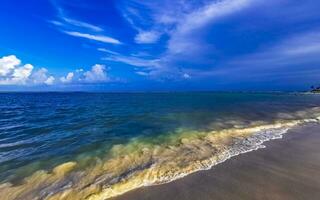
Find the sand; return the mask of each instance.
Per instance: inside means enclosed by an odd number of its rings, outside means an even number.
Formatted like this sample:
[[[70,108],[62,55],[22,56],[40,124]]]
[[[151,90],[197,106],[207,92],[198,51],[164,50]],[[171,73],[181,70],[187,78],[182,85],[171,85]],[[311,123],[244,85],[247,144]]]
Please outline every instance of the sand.
[[[233,199],[258,200],[315,200],[320,199],[320,125],[310,124],[305,126],[295,128],[286,133],[283,139],[275,140],[265,143],[266,148],[240,155],[232,158],[223,163],[218,165],[207,171],[202,171],[189,175],[184,178],[162,185],[140,188],[113,199],[114,200],[223,200]]]

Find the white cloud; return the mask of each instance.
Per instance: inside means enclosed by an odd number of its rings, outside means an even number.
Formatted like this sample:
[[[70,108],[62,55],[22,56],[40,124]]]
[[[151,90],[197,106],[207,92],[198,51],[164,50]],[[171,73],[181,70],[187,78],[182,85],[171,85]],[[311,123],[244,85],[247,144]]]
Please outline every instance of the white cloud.
[[[169,36],[168,49],[169,53],[178,53],[196,45],[195,43],[194,32],[217,20],[222,17],[230,15],[242,10],[248,7],[254,3],[261,1],[259,0],[202,0],[196,1],[182,0],[176,1],[168,0],[164,0],[160,2],[156,1],[150,1],[128,0],[121,9],[124,17],[134,29],[139,31],[134,40],[138,43],[156,43],[162,34],[166,34]]]
[[[104,48],[99,48],[96,50],[103,52],[108,52],[108,50]]]
[[[48,85],[52,85],[54,83],[55,79],[53,76],[52,76],[48,77],[48,78],[44,83]]]
[[[101,52],[103,52],[115,55],[120,55],[119,53],[103,48],[98,48],[97,50]]]
[[[33,84],[45,84],[49,85],[53,84],[54,78],[51,76],[49,76],[47,75],[48,71],[46,68],[41,68],[35,72],[31,75],[30,80]]]
[[[141,33],[140,31],[138,35],[136,35],[135,40],[136,43],[140,43],[141,44],[146,43],[144,44],[149,43],[154,43],[158,41],[161,35],[159,32],[155,31],[142,31]]]
[[[73,84],[100,83],[104,83],[114,81],[116,81],[116,79],[113,79],[108,76],[107,72],[108,68],[104,65],[98,64],[94,64],[89,71],[85,71],[82,69],[77,69],[73,72],[69,72],[66,76],[62,77],[60,77],[60,83],[65,84]]]
[[[37,70],[32,70],[35,68],[30,64],[22,65],[20,60],[16,56],[12,55],[0,58],[0,72],[1,70],[0,79],[0,85],[48,85],[61,84],[74,83],[78,84],[95,83],[103,83],[113,81],[119,81],[119,79],[114,78],[110,78],[107,73],[107,69],[105,65],[97,64],[93,66],[89,71],[85,71],[82,69],[78,69],[72,72],[70,72],[65,76],[57,79],[53,76],[49,75],[47,68],[41,68]]]
[[[260,67],[265,66],[270,67],[277,68],[281,66],[290,66],[299,64],[310,63],[320,60],[319,56],[320,54],[320,30],[313,31],[297,34],[278,42],[271,47],[266,48],[261,50],[257,52],[232,61],[233,64],[244,66],[251,66],[255,65]]]
[[[270,79],[294,77],[299,77],[304,80],[307,77],[311,79],[319,79],[319,75],[320,47],[320,30],[316,30],[314,31],[296,34],[287,38],[277,41],[272,45],[261,49],[254,53],[234,58],[223,63],[222,64],[211,69],[201,70],[193,70],[191,73],[198,77],[224,77],[224,79],[244,79],[251,80],[255,79],[258,80],[262,77],[269,77]]]
[[[19,65],[20,65],[21,61],[20,60],[15,57],[17,56],[11,55],[9,56],[5,56],[0,59],[0,78],[1,76],[5,76],[10,73],[11,73],[14,68]]]
[[[141,71],[136,71],[135,73],[141,76],[149,76],[149,73]]]
[[[168,51],[173,54],[191,52],[185,50],[187,49],[192,50],[199,51],[203,45],[198,41],[195,41],[194,35],[195,31],[199,31],[199,29],[203,28],[210,23],[212,23],[220,18],[225,16],[230,15],[243,9],[250,5],[255,1],[251,0],[224,0],[220,1],[212,1],[201,8],[195,10],[189,13],[185,14],[177,24],[175,29],[176,30],[172,31],[170,39],[168,43]]]
[[[66,77],[61,77],[60,80],[62,83],[68,83],[72,82],[74,75],[74,73],[73,72],[69,72]]]
[[[160,66],[159,63],[160,60],[156,59],[145,59],[139,58],[132,56],[108,56],[110,57],[106,57],[102,59],[107,60],[115,62],[121,62],[130,65],[139,67],[156,68]]]
[[[16,67],[13,71],[12,77],[11,79],[12,83],[21,84],[25,84],[32,72],[33,68],[34,67],[30,64],[26,64],[26,65],[20,67]]]
[[[53,20],[49,20],[48,23],[50,23],[56,26],[60,26],[61,27],[65,25],[65,24],[59,21]]]
[[[100,27],[96,25],[89,23],[76,19],[72,18],[68,16],[63,8],[56,3],[58,2],[51,2],[54,4],[51,4],[55,7],[58,14],[58,16],[59,20],[55,20],[47,21],[57,26],[71,28],[79,27],[80,28],[84,28],[91,31],[100,32],[104,31],[103,28]]]
[[[73,19],[65,17],[61,18],[66,22],[74,26],[76,26],[86,28],[93,31],[100,32],[104,30],[101,27],[94,25],[88,23]]]
[[[214,52],[214,46],[206,41],[202,34],[209,30],[213,26],[214,22],[237,13],[254,5],[262,0],[202,0],[196,1],[182,0],[176,1],[168,0],[164,0],[160,2],[154,1],[127,0],[123,5],[121,10],[125,19],[127,20],[134,30],[138,32],[134,39],[136,43],[153,43],[158,42],[160,37],[164,36],[167,40],[164,47],[164,52],[156,59],[146,59],[139,56],[132,57],[124,56],[113,56],[104,59],[124,63],[135,66],[150,68],[150,74],[169,76],[167,73],[175,74],[178,79],[182,76],[176,64],[178,62],[185,61],[197,63],[201,55],[207,59],[201,59],[201,61],[210,63],[213,56],[207,57],[208,52]]]
[[[191,77],[189,74],[185,73],[183,75],[184,80],[185,79],[190,79]]]
[[[84,77],[83,81],[91,83],[100,82],[104,82],[109,81],[109,79],[106,72],[106,68],[105,66],[100,64],[95,64],[97,65],[92,66],[91,70],[84,73]]]
[[[245,8],[250,5],[253,1],[254,0],[224,0],[220,1],[213,1],[209,3],[201,8],[190,13],[186,15],[186,17],[179,22],[178,31],[179,32],[187,32],[198,28],[221,17],[234,13]]]
[[[20,60],[14,55],[10,55],[12,56],[5,56],[1,58],[0,59],[0,85],[32,85],[45,84],[49,85],[53,84],[54,80],[55,80],[53,76],[48,76],[47,74],[48,70],[44,68],[40,68],[39,70],[35,71],[33,71],[34,67],[30,64],[21,65],[21,60]]]
[[[191,1],[187,0],[179,0],[177,1],[173,0],[151,1],[128,0],[122,2],[121,13],[122,11],[123,16],[135,31],[136,30],[138,33],[136,37],[136,41],[139,42],[139,38],[146,38],[147,42],[151,41],[156,42],[160,35],[166,33],[181,19],[181,15],[187,10],[190,10],[186,7],[188,7]]]
[[[118,40],[107,36],[101,35],[95,35],[84,33],[77,32],[73,31],[64,31],[64,33],[65,33],[72,36],[76,37],[85,38],[91,40],[97,41],[105,43],[117,44],[121,44],[122,43]]]
[[[23,65],[21,65],[21,61],[15,56],[13,55],[9,55],[11,56],[5,56],[1,58],[0,59],[0,85],[21,85],[26,84],[27,81],[33,69],[33,66],[29,64]]]

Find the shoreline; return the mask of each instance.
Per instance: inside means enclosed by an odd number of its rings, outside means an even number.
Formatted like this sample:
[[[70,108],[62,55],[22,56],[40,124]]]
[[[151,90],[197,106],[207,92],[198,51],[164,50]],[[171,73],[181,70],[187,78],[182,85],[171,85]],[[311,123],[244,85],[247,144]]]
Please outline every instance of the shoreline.
[[[208,170],[202,170],[191,174],[175,181],[164,184],[145,187],[134,190],[117,197],[111,198],[115,200],[130,199],[128,200],[159,199],[201,199],[205,200],[214,199],[243,199],[309,199],[320,198],[320,174],[317,170],[320,169],[320,156],[320,133],[320,125],[314,124],[307,124],[292,129],[285,133],[281,140],[272,140],[262,143],[267,148],[261,148],[257,150],[234,156]],[[282,190],[284,188],[295,188],[295,190],[286,192]],[[307,179],[304,183],[299,183],[299,179],[296,180],[296,176],[301,177],[300,180]],[[274,190],[268,195],[265,190],[269,188]],[[309,169],[313,173],[306,173]],[[294,157],[299,154],[299,159]],[[296,170],[301,167],[301,172]],[[311,188],[312,192],[307,191]],[[305,187],[306,183],[309,187]],[[231,191],[227,190],[228,187]]]
[[[254,151],[265,148],[265,143],[273,140],[282,139],[284,134],[293,129],[299,127],[314,123],[318,124],[319,120],[319,116],[314,118],[309,118],[301,120],[293,120],[289,122],[283,123],[276,122],[268,125],[254,126],[250,128],[245,128],[240,130],[236,129],[225,132],[223,134],[227,133],[229,137],[233,138],[233,144],[223,151],[221,155],[210,157],[212,158],[207,158],[199,162],[197,160],[194,164],[194,168],[185,172],[179,171],[179,173],[172,176],[172,174],[168,180],[168,176],[160,177],[160,182],[150,182],[145,179],[141,182],[141,177],[137,180],[133,180],[133,182],[129,182],[129,184],[125,182],[115,187],[109,187],[103,191],[99,194],[92,195],[90,199],[94,200],[111,199],[125,194],[131,191],[141,188],[160,185],[164,185],[189,176],[195,173],[212,169],[213,167],[225,162],[231,158]],[[237,140],[239,136],[244,138]],[[221,137],[219,135],[214,137]],[[252,135],[246,135],[249,133]],[[153,173],[151,169],[150,173]],[[221,134],[222,132],[218,132]]]
[[[170,159],[171,163],[161,162],[146,170],[141,170],[131,176],[128,173],[127,180],[118,180],[112,187],[98,188],[95,192],[85,191],[93,188],[90,187],[81,188],[77,194],[75,189],[70,189],[65,192],[58,192],[49,199],[65,198],[72,199],[80,199],[84,194],[89,199],[130,199],[163,199],[158,197],[159,195],[149,198],[145,198],[145,192],[135,197],[137,192],[147,190],[154,191],[149,188],[166,187],[179,183],[183,180],[189,180],[197,175],[225,165],[229,161],[247,154],[251,152],[259,152],[258,149],[265,149],[265,146],[271,141],[283,138],[284,135],[289,134],[294,130],[313,125],[319,131],[319,116],[315,115],[314,118],[309,118],[284,122],[275,122],[272,124],[253,126],[249,128],[242,128],[229,129],[212,134],[202,136],[201,139],[186,139],[188,135],[178,135],[178,140],[180,145],[175,148],[171,147],[172,150],[165,149],[164,153],[173,152],[177,159]],[[75,177],[80,174],[76,172],[71,172],[77,164],[76,162],[68,162],[57,166],[51,172],[41,171],[30,176],[25,184],[16,186],[8,184],[3,184],[0,188],[3,192],[8,194],[5,199],[18,199],[19,195],[25,197],[32,199],[33,194],[39,193],[44,197],[58,189],[56,186],[67,183],[68,178],[77,178],[91,183],[90,175],[99,173],[102,171],[94,171],[94,169],[100,169],[101,164],[94,167],[92,172],[82,173],[83,177]],[[221,150],[217,156],[206,157],[202,160],[194,153],[211,153],[211,149],[202,149],[208,147],[217,143],[222,145]],[[126,167],[122,160],[123,157],[118,157],[122,159],[110,160],[103,165],[110,165],[110,169],[115,169],[119,170],[120,166]],[[48,186],[44,189],[34,189],[34,183],[40,185],[41,181],[45,184],[59,180],[67,174],[69,176],[56,184],[52,188]],[[186,153],[188,157],[182,157],[188,159],[196,158],[196,162],[189,162],[190,165],[184,168],[180,168],[179,164],[183,163],[181,157]],[[29,191],[29,187],[36,192],[23,195],[16,192],[22,190]],[[177,198],[174,190],[173,195],[165,198],[172,199],[188,199],[185,197]],[[190,199],[201,199],[206,200],[211,198],[202,198],[201,194],[207,194],[207,192],[199,193],[200,198],[195,196]],[[192,151],[185,151],[184,148],[197,147]],[[189,190],[189,187],[177,188],[183,190],[181,194],[185,194],[184,190]],[[197,183],[202,183],[202,176],[199,181],[192,181],[192,184]],[[136,158],[149,158],[140,154]],[[163,166],[161,164],[172,167],[163,170]],[[209,180],[206,186],[212,185],[211,179]],[[127,150],[126,145],[119,149]],[[170,194],[170,188],[167,188],[169,192],[165,191],[166,194]],[[230,171],[225,169],[221,174],[225,173]],[[197,157],[190,157],[191,152]],[[149,148],[142,152],[148,153]],[[140,147],[146,147],[143,142]],[[78,186],[84,185],[82,181],[77,187]],[[303,111],[297,114],[305,114]],[[127,196],[133,193],[133,197]],[[130,150],[132,146],[127,146]],[[167,173],[172,171],[174,174]],[[149,179],[155,177],[158,179]],[[148,191],[147,196],[151,193]],[[199,134],[203,132],[195,132]],[[121,153],[129,153],[127,151]],[[150,154],[156,156],[158,154]],[[117,152],[118,149],[113,149]],[[136,152],[141,153],[141,151]]]

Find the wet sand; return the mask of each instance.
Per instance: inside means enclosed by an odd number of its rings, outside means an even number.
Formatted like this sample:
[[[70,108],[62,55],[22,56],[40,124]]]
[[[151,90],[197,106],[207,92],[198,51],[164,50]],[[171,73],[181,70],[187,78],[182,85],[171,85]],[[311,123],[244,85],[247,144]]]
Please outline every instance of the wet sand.
[[[227,200],[231,199],[260,200],[312,200],[320,199],[320,126],[312,124],[300,127],[290,130],[282,139],[265,142],[266,148],[240,155],[232,158],[223,163],[216,166],[210,170],[197,172],[186,177],[167,184],[142,188],[132,191],[113,199],[114,200]]]

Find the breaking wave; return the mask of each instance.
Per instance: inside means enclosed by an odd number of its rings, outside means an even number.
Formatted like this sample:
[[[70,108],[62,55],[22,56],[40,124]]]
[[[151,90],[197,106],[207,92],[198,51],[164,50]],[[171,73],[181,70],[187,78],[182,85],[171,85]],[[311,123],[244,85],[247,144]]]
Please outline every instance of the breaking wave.
[[[104,158],[86,156],[61,164],[50,171],[40,170],[26,178],[20,184],[15,184],[7,182],[0,185],[0,192],[3,200],[20,199],[45,199],[49,200],[62,199],[77,199],[100,200],[111,198],[140,187],[166,183],[177,179],[200,170],[206,170],[234,156],[264,147],[263,143],[269,140],[281,138],[288,130],[294,127],[308,123],[318,123],[320,120],[320,106],[307,110],[291,113],[278,113],[278,119],[269,122],[259,121],[251,122],[245,125],[241,122],[232,122],[232,127],[214,130],[214,129],[205,131],[180,129],[174,131],[174,132],[151,138],[142,137],[133,139],[127,144],[114,145],[110,151],[107,150]]]

